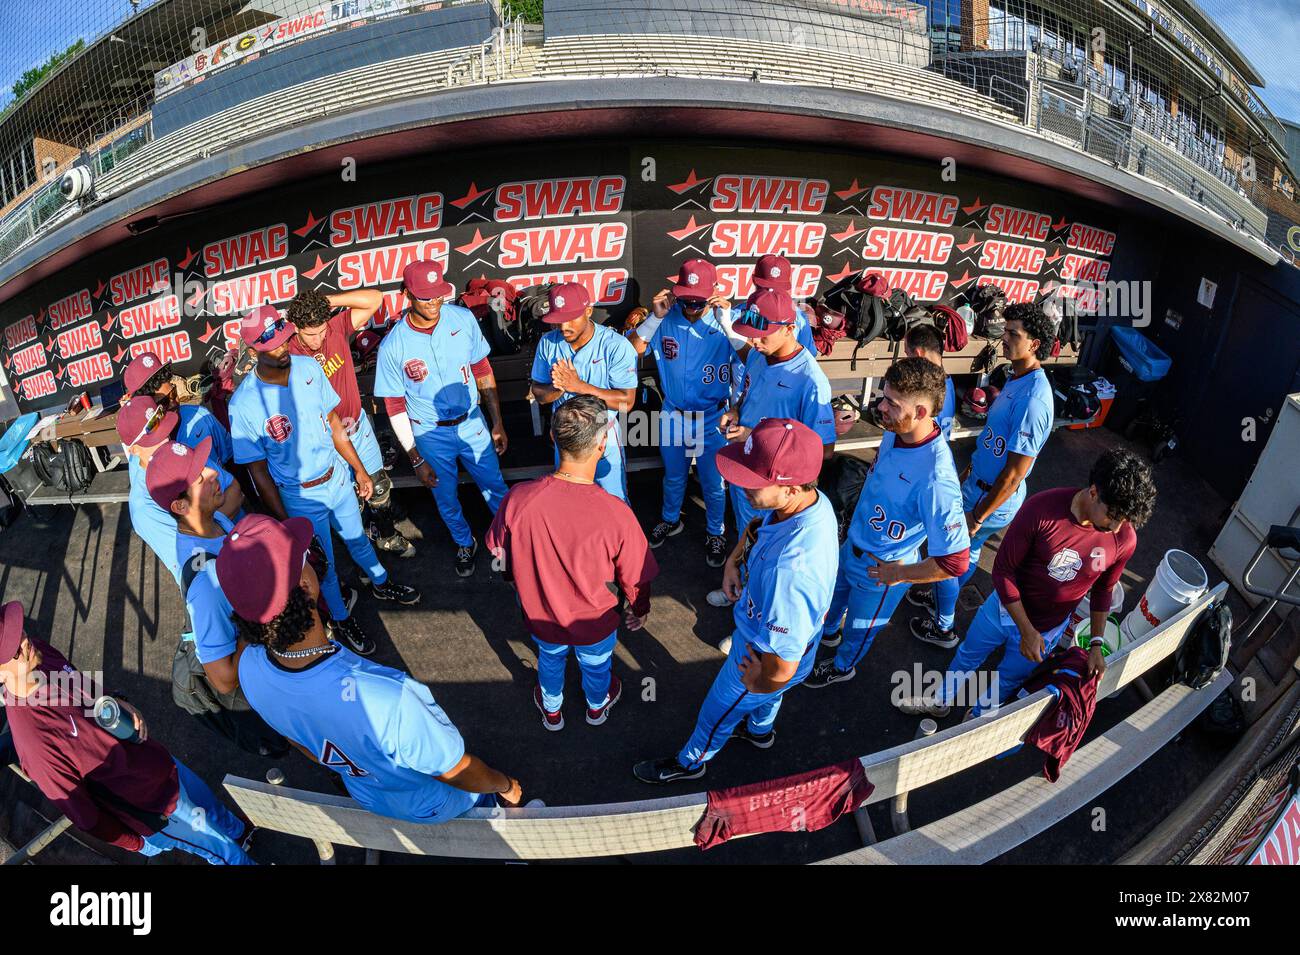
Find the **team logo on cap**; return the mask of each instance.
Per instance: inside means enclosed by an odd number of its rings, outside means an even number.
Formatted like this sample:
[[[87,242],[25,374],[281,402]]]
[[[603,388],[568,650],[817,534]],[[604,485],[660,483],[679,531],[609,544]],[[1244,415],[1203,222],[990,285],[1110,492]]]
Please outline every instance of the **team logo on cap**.
[[[267,435],[277,442],[282,444],[288,441],[293,431],[293,425],[289,418],[282,414],[278,414],[266,419],[265,428]]]
[[[753,443],[753,437],[752,433],[748,436],[744,444],[743,453],[748,456],[752,453]]]
[[[662,341],[664,357],[669,360],[675,359],[678,355],[679,349],[679,344],[675,338],[665,337]]]
[[[697,273],[691,272],[686,277],[686,284],[690,286],[694,286],[699,284],[700,278]]]
[[[554,299],[554,306],[561,308],[565,306],[565,298],[561,295],[557,295]]]
[[[430,282],[437,282],[441,280],[441,276],[438,269],[432,267],[427,274],[426,280]]]
[[[172,453],[179,457],[186,457],[189,453],[190,449],[180,444],[174,443],[171,447]]]
[[[417,383],[423,382],[428,377],[428,369],[426,363],[420,359],[413,359],[406,361],[403,367],[405,373],[409,379]]]
[[[770,267],[769,272],[770,277],[779,278],[781,274],[781,270],[780,266],[775,265]]]
[[[146,368],[152,368],[156,362],[151,355],[146,355],[141,358],[141,365]]]

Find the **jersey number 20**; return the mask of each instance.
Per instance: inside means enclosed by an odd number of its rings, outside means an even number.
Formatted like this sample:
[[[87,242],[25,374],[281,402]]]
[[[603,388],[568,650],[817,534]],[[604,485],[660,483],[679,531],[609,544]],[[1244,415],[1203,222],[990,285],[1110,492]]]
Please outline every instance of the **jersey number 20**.
[[[895,520],[888,520],[886,513],[880,505],[874,505],[874,514],[869,520],[870,526],[878,533],[886,533],[891,540],[901,540],[905,531],[905,525]]]

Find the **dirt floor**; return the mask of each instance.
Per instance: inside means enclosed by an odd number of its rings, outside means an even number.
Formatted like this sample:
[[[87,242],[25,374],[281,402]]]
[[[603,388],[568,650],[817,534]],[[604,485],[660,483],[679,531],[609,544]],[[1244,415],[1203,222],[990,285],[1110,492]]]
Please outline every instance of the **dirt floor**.
[[[564,732],[545,732],[530,700],[536,659],[509,589],[481,554],[476,576],[463,580],[452,573],[452,546],[424,491],[400,492],[412,518],[402,527],[420,548],[414,559],[388,561],[396,580],[423,588],[423,604],[396,610],[362,599],[356,612],[381,645],[375,658],[424,680],[459,727],[471,751],[521,779],[528,795],[555,805],[615,802],[690,790],[649,788],[633,779],[630,766],[639,759],[672,753],[681,747],[723,656],[714,647],[729,631],[730,612],[709,607],[703,598],[718,576],[704,564],[702,510],[694,488],[686,514],[688,530],[657,551],[662,568],[646,629],[621,637],[614,664],[625,683],[624,698],[604,727],[586,726],[572,663]],[[277,764],[292,787],[334,792],[326,771],[292,755],[275,763],[245,754],[194,723],[171,702],[170,671],[184,608],[175,586],[131,529],[125,505],[37,507],[0,536],[0,593],[26,603],[31,631],[48,639],[82,669],[103,669],[108,687],[128,695],[149,717],[154,735],[216,788],[226,772],[261,780]],[[722,751],[696,789],[737,785],[814,768],[912,739],[918,722],[895,711],[889,702],[892,675],[916,663],[941,669],[952,652],[919,644],[906,629],[912,607],[904,602],[853,681],[816,692],[798,687],[787,696],[777,724],[778,742],[768,752],[733,744]],[[1192,728],[1097,802],[1107,812],[1100,832],[1091,806],[1063,821],[1002,860],[1008,862],[1107,862],[1120,856],[1183,799],[1229,749],[1232,742]],[[1221,577],[1205,555],[1229,506],[1175,456],[1156,467],[1160,500],[1154,521],[1142,531],[1124,582],[1131,605],[1166,550],[1176,546],[1198,556],[1215,584]],[[862,844],[850,819],[820,832],[742,840],[708,851],[684,850],[617,860],[631,862],[807,862],[854,849]],[[914,827],[957,810],[1039,770],[1034,753],[982,765],[912,794],[911,816]],[[1091,461],[1122,439],[1107,429],[1055,433],[1030,478],[1031,490],[1085,483]],[[263,832],[253,850],[263,862],[313,862],[316,854],[304,840]],[[632,475],[635,511],[648,528],[658,516],[659,475],[652,471]],[[962,630],[989,589],[994,547],[986,547],[981,570],[959,606],[958,629]],[[1133,688],[1100,705],[1090,733],[1101,733],[1141,705]],[[483,502],[462,486],[467,513],[477,533],[487,526]],[[882,838],[890,832],[887,804],[872,808],[873,825]],[[968,439],[955,446],[960,466],[972,449]],[[342,849],[340,862],[360,862],[359,851]],[[384,864],[419,861],[407,856],[385,855]],[[150,864],[187,863],[173,853]],[[1243,620],[1243,604],[1232,594],[1233,615]],[[1149,680],[1158,692],[1166,673],[1158,670]]]

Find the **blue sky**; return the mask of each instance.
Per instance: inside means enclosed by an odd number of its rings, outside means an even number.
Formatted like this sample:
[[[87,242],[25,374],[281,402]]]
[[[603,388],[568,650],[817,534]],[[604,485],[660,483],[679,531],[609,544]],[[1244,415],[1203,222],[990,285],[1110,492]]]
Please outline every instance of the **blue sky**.
[[[1206,13],[1217,21],[1263,75],[1267,85],[1261,96],[1278,116],[1300,122],[1300,0],[1196,0]],[[120,22],[131,10],[128,0],[29,0],[0,0],[0,85],[0,106],[8,102],[12,82],[25,71],[82,36],[89,40]],[[144,7],[157,0],[145,0]],[[40,16],[33,14],[39,4]]]

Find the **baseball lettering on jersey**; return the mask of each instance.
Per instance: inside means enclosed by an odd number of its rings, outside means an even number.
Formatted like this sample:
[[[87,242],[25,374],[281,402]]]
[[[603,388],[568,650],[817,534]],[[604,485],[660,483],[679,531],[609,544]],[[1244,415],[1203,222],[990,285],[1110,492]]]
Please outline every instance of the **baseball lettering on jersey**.
[[[365,777],[370,774],[354,762],[332,741],[326,738],[323,743],[320,759],[321,764],[330,768],[342,771],[346,769],[348,775],[356,778]]]

